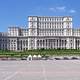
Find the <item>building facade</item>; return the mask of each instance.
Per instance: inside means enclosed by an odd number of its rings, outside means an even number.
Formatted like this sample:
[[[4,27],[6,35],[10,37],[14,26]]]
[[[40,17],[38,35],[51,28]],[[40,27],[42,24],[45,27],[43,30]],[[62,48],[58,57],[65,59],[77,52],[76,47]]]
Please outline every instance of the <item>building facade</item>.
[[[4,49],[5,51],[5,49],[17,51],[23,51],[29,49],[27,50],[36,49],[42,49],[40,48],[49,49],[59,49],[57,48],[62,49],[80,49],[80,29],[74,29],[72,23],[72,17],[68,16],[58,16],[54,17],[56,16],[51,17],[49,16],[50,17],[46,16],[48,17],[44,16],[28,16],[28,28],[24,28],[16,27],[17,26],[10,27],[9,26],[8,31],[5,35],[5,32],[3,36],[3,33],[0,33],[0,49]]]

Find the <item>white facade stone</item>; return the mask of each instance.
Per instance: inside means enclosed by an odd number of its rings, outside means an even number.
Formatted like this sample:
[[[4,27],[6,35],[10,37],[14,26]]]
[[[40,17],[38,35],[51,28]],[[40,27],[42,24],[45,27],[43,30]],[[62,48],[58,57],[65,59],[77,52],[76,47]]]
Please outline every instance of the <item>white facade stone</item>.
[[[57,49],[59,48],[64,49],[62,48],[67,49],[80,49],[80,29],[73,29],[72,21],[72,17],[68,16],[51,16],[53,17],[47,16],[28,16],[28,28],[23,29],[25,28],[15,27],[17,26],[10,27],[9,26],[8,31],[5,35],[4,33],[0,33],[0,49],[5,49],[19,51],[35,49],[39,49],[43,48],[48,49]]]

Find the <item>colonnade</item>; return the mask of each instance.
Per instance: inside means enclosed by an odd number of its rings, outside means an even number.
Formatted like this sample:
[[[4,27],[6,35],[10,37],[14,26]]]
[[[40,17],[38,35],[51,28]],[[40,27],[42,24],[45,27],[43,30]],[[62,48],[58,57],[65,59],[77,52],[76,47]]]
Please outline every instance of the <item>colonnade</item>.
[[[64,48],[65,50],[67,42],[65,39],[40,39],[38,40],[37,41],[37,48],[40,48],[38,49],[42,48],[49,49],[53,49]]]

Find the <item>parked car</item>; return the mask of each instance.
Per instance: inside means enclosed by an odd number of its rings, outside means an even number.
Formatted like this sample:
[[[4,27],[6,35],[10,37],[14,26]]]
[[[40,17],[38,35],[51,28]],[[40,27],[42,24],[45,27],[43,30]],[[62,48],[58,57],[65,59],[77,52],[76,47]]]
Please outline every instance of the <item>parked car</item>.
[[[78,58],[76,57],[72,57],[71,60],[78,60]]]
[[[6,57],[2,57],[1,60],[8,60],[8,58]]]
[[[69,58],[67,57],[63,57],[63,60],[69,60]]]
[[[27,58],[26,57],[22,57],[21,60],[27,60]]]
[[[61,60],[61,58],[55,57],[57,58],[53,58],[56,60]]]

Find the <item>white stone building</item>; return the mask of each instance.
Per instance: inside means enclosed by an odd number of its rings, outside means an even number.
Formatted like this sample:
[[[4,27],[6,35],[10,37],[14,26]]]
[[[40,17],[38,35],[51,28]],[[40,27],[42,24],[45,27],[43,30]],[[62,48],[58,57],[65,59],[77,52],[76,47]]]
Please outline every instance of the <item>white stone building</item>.
[[[42,16],[28,16],[28,26],[27,30],[26,28],[24,29],[19,27],[13,26],[14,27],[9,27],[8,30],[7,35],[1,37],[0,35],[0,43],[1,43],[0,46],[1,44],[0,48],[2,49],[6,49],[5,47],[3,48],[3,42],[1,40],[6,39],[7,42],[6,43],[7,49],[9,50],[21,51],[25,50],[29,49],[27,50],[34,49],[39,49],[43,48],[48,49],[60,49],[58,48],[63,49],[63,48],[66,49],[80,49],[80,29],[73,29],[72,26],[73,28],[72,21],[72,17],[68,16],[55,16],[57,17],[53,16],[52,17],[48,16],[50,17]]]

